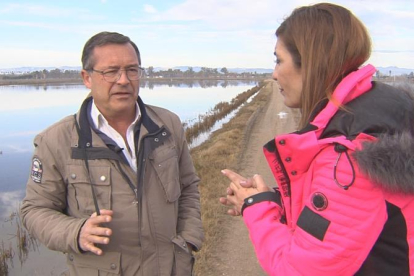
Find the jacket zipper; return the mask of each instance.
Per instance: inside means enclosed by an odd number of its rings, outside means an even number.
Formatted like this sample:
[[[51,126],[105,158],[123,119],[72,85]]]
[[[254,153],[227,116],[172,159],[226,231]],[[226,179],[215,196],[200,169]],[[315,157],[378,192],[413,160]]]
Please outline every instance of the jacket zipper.
[[[141,254],[141,266],[143,269],[143,261],[142,263],[143,256],[143,252],[141,244],[141,240],[142,236],[141,237],[142,217],[142,197],[144,186],[145,171],[146,165],[146,160],[149,155],[149,154],[144,155],[144,149],[145,139],[149,138],[150,137],[155,136],[162,131],[163,131],[163,128],[160,128],[157,132],[153,133],[149,133],[145,135],[141,138],[141,142],[139,147],[138,154],[137,162],[141,161],[140,164],[137,164],[138,180],[136,192],[138,203],[137,205],[138,209],[138,224],[139,229],[138,229],[140,245]]]

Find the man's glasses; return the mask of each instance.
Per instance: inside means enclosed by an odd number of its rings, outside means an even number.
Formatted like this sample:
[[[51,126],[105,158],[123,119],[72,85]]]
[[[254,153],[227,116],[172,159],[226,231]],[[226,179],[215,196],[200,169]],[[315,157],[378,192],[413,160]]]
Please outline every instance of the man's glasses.
[[[104,79],[108,82],[113,83],[117,82],[120,78],[123,70],[124,71],[125,71],[127,78],[131,81],[138,80],[143,77],[145,70],[140,67],[136,67],[138,68],[118,69],[109,69],[102,71],[93,69],[93,68],[88,71],[91,71],[96,72],[102,75]]]

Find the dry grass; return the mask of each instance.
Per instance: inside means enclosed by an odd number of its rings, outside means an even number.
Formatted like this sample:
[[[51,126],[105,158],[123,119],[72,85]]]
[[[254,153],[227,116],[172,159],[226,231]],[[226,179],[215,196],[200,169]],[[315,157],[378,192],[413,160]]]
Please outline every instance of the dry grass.
[[[9,271],[9,269],[8,262],[12,260],[13,256],[12,246],[10,242],[9,247],[5,247],[3,240],[1,243],[0,252],[0,276],[7,276]]]
[[[196,254],[197,261],[195,269],[196,275],[205,275],[212,265],[214,258],[211,253],[212,248],[220,244],[220,240],[222,228],[220,225],[224,222],[226,216],[226,208],[219,203],[218,198],[223,195],[229,182],[221,175],[220,171],[225,168],[234,169],[238,170],[238,161],[239,157],[242,153],[247,124],[254,111],[260,107],[265,105],[269,96],[272,91],[271,85],[265,85],[251,102],[242,107],[234,118],[217,131],[212,134],[208,141],[197,147],[191,151],[196,170],[201,179],[200,190],[203,227],[204,227],[206,239],[201,251]]]
[[[9,264],[13,264],[13,259],[15,255],[14,251],[16,251],[21,265],[26,261],[30,250],[34,251],[38,249],[38,244],[36,239],[29,235],[27,231],[22,225],[20,217],[18,212],[13,212],[10,216],[6,221],[11,223],[13,225],[15,222],[16,226],[16,233],[13,235],[11,235],[11,240],[8,247],[5,246],[3,240],[1,241],[0,254],[0,276],[7,276],[9,272]],[[15,246],[12,245],[15,241]],[[14,247],[17,250],[13,250]]]
[[[244,103],[252,96],[258,92],[263,86],[263,81],[260,84],[246,91],[239,94],[230,102],[220,102],[212,109],[208,113],[204,115],[200,115],[197,122],[191,126],[186,129],[186,139],[189,144],[200,134],[207,131],[212,128],[217,121],[222,119],[226,116],[231,112],[239,107]]]

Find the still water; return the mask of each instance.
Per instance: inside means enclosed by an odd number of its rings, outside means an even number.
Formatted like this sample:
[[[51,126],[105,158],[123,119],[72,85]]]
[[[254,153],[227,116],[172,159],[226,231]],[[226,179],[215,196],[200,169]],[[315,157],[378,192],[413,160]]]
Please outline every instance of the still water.
[[[21,256],[16,247],[16,218],[11,215],[18,210],[19,203],[24,196],[26,183],[29,172],[31,156],[33,148],[32,142],[35,135],[53,123],[68,115],[76,113],[81,103],[89,92],[83,85],[57,85],[39,86],[17,85],[15,86],[0,86],[0,250],[11,247],[14,254],[11,264],[9,261],[9,275],[59,275],[64,267],[64,258],[62,254],[48,250],[41,245],[31,244],[31,250]],[[257,82],[253,81],[245,82],[203,81],[205,82],[179,83],[141,83],[140,95],[145,103],[160,106],[168,109],[180,116],[181,120],[191,125],[200,114],[205,114],[219,102],[224,101],[228,102],[237,95],[255,86]]]

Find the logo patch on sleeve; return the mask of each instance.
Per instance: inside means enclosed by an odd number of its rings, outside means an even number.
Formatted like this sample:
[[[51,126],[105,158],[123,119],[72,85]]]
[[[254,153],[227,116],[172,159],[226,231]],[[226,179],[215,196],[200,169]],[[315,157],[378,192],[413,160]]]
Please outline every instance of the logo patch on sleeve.
[[[35,157],[34,157],[32,161],[31,177],[33,181],[37,183],[41,183],[42,176],[43,172],[42,164],[39,158]]]

